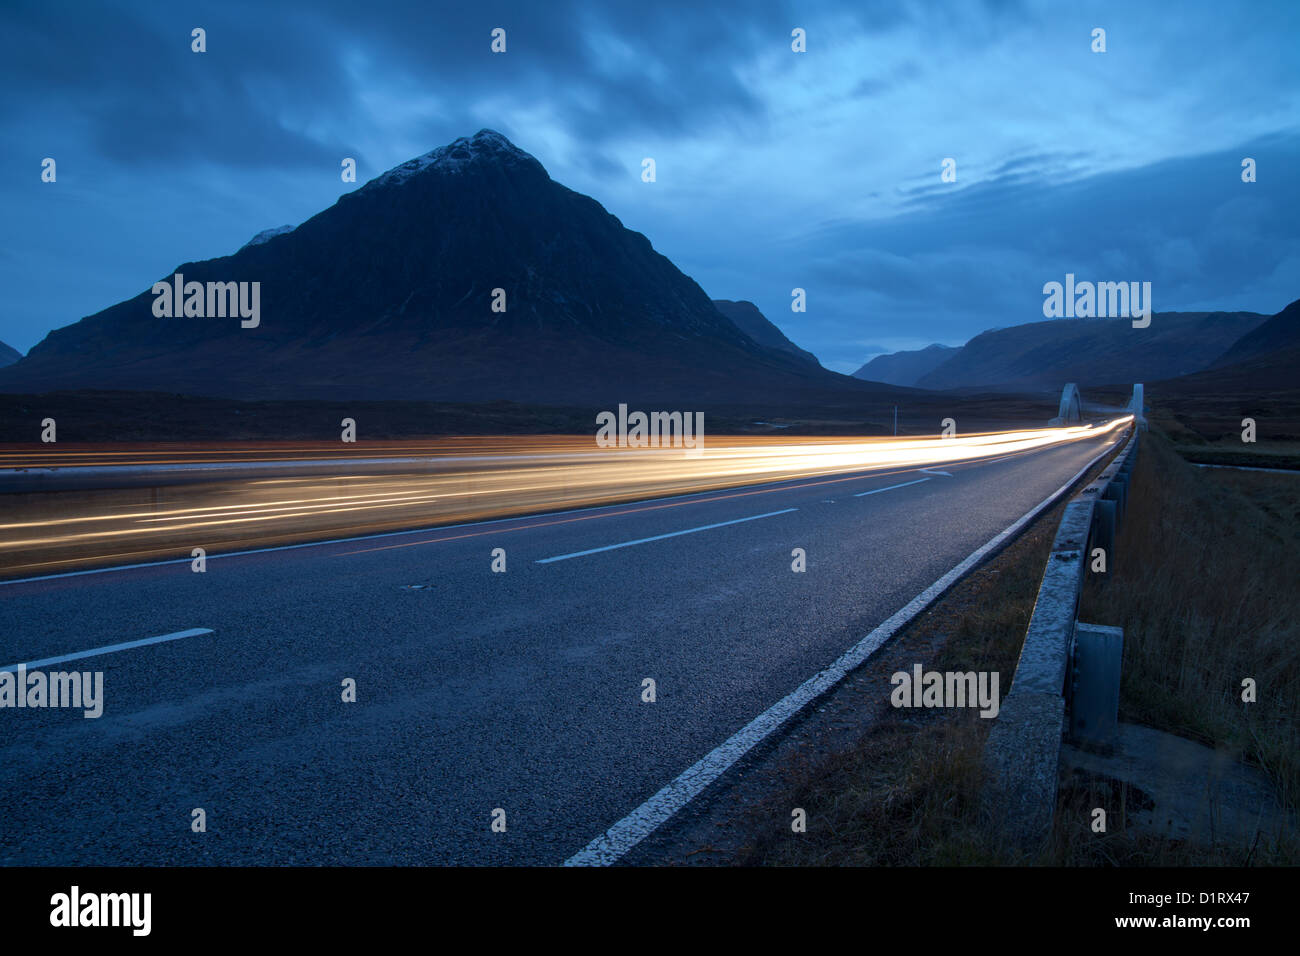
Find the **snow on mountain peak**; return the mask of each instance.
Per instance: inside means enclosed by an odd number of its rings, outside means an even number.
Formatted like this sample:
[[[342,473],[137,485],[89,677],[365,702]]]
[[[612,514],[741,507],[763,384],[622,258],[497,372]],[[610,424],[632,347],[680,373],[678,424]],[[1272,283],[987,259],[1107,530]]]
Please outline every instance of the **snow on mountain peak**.
[[[532,160],[531,156],[518,148],[499,132],[484,128],[471,137],[461,137],[448,144],[401,164],[378,177],[372,183],[399,184],[435,165],[444,171],[455,172],[462,169],[476,158],[497,159],[521,159]]]

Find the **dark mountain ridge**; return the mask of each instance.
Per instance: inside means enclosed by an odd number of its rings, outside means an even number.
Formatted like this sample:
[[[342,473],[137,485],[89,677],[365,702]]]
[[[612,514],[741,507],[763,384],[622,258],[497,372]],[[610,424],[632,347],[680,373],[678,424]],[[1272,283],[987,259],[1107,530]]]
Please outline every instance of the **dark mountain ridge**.
[[[157,317],[150,290],[50,334],[23,359],[0,372],[0,391],[27,392],[92,388],[149,390],[244,399],[398,399],[616,404],[621,401],[685,408],[692,403],[860,394],[873,387],[822,369],[787,351],[758,343],[720,313],[699,286],[594,200],[554,182],[539,162],[496,132],[485,130],[403,164],[376,178],[290,231],[269,230],[230,256],[176,266],[187,282],[260,282],[260,322],[244,329],[238,317]],[[492,310],[500,289],[504,292],[505,312]]]
[[[1161,390],[1176,393],[1210,395],[1246,395],[1266,392],[1295,395],[1300,392],[1300,300],[1296,300],[1240,338],[1211,366],[1197,372],[1158,383]]]
[[[1155,312],[1147,328],[1134,328],[1130,319],[1054,319],[998,329],[975,336],[955,354],[916,381],[918,387],[932,389],[1011,387],[1023,389],[1059,388],[1066,382],[1097,385],[1149,382],[1203,370],[1237,340],[1261,324],[1267,316],[1251,312]]]
[[[1274,354],[1291,349],[1300,348],[1300,300],[1296,300],[1237,340],[1213,363],[1212,367],[1223,367],[1260,359],[1265,359]]]

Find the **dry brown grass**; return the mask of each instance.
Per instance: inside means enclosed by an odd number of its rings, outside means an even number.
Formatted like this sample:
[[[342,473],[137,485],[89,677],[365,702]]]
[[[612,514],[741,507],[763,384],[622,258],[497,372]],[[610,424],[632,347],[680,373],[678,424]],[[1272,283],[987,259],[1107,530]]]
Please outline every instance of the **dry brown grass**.
[[[1104,585],[1090,579],[1081,600],[1080,619],[1125,628],[1121,717],[1235,752],[1270,774],[1281,802],[1294,809],[1300,796],[1300,572],[1300,518],[1294,499],[1284,505],[1288,482],[1293,496],[1300,488],[1300,476],[1234,474],[1197,469],[1183,461],[1163,438],[1153,433],[1145,442],[1136,468],[1129,507],[1116,544],[1115,574]],[[1250,705],[1241,701],[1243,678],[1256,680],[1258,701]],[[1243,492],[1247,482],[1268,491],[1258,500]]]
[[[969,720],[906,720],[891,716],[874,726],[855,746],[786,767],[790,787],[752,816],[761,829],[740,864],[827,866],[966,865],[1001,863],[999,847],[989,838],[989,829],[978,826],[980,758],[985,730]],[[769,821],[789,819],[788,806],[802,807],[808,812],[807,833],[798,834]]]

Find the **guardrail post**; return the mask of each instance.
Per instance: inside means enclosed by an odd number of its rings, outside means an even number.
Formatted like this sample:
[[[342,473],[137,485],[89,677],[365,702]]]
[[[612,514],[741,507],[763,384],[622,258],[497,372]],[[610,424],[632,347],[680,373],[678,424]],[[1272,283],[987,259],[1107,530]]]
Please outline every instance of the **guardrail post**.
[[[1122,628],[1076,622],[1070,687],[1069,724],[1070,737],[1085,748],[1111,753],[1118,738],[1118,717],[1123,641]]]

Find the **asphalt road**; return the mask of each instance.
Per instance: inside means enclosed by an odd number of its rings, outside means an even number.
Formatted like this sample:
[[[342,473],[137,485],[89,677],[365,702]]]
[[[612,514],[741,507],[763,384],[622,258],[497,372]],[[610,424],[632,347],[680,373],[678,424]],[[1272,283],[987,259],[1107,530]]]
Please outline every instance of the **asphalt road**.
[[[910,471],[796,481],[693,496],[212,559],[202,575],[174,564],[0,585],[0,667],[198,628],[213,632],[53,665],[44,670],[103,670],[104,716],[87,720],[80,710],[0,708],[0,864],[559,864],[883,621],[928,585],[1071,478],[1114,437],[1081,441],[991,462],[947,466],[948,475]],[[793,548],[806,549],[807,572],[791,571]],[[656,680],[657,702],[641,702],[642,680]],[[357,703],[341,701],[343,679],[356,680]],[[491,571],[494,548],[506,549],[507,572]],[[193,809],[206,812],[207,832],[191,832]],[[490,828],[495,808],[505,809],[506,832]]]

